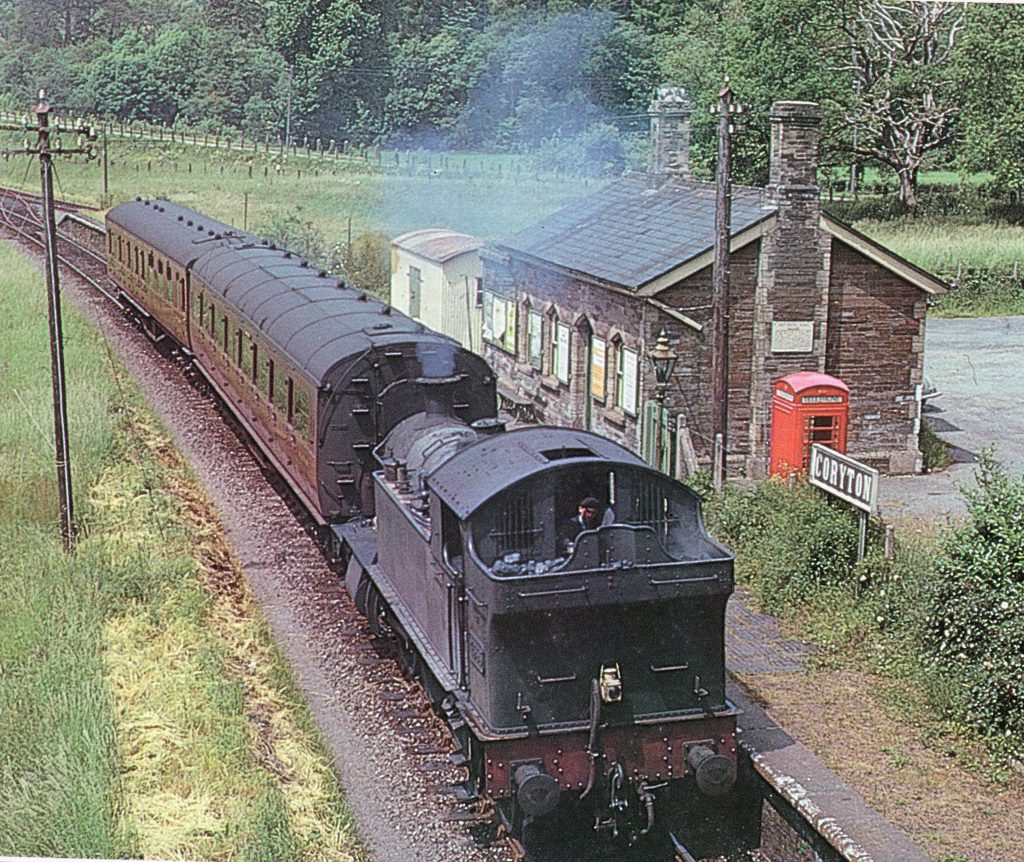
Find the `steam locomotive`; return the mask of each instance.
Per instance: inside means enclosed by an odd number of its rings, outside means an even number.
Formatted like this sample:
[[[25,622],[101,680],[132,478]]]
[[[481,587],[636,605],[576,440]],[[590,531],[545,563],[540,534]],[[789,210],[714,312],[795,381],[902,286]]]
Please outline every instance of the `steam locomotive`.
[[[495,414],[495,375],[481,357],[265,240],[165,200],[138,200],[112,208],[107,217],[108,270],[154,339],[171,338],[192,361],[315,519],[352,597],[376,634],[393,639],[401,661],[447,718],[470,776],[458,796],[492,799],[513,834],[585,812],[595,829],[631,843],[702,797],[715,800],[730,792],[737,775],[736,710],[725,697],[724,616],[733,585],[733,558],[702,527],[698,496],[619,445],[589,432],[539,426],[507,431]],[[560,529],[585,496],[598,499],[605,517],[567,543]]]

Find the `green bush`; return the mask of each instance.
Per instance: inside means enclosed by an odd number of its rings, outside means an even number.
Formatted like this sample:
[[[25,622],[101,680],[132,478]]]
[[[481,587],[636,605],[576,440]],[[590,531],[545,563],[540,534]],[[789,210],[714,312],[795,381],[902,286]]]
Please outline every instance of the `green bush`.
[[[835,503],[817,489],[802,481],[791,488],[785,480],[769,479],[748,488],[727,487],[723,494],[709,501],[705,507],[708,523],[713,532],[736,552],[739,571],[754,591],[762,607],[773,612],[807,601],[824,588],[852,584],[859,526],[857,514],[848,505]]]
[[[949,450],[949,445],[936,434],[927,420],[923,420],[921,424],[920,441],[924,472],[934,472],[943,470],[952,463],[952,457]]]
[[[937,677],[945,680],[955,718],[974,726],[1000,749],[1019,757],[1024,756],[1024,476],[1011,477],[987,452],[979,458],[976,489],[965,490],[969,515],[968,522],[949,533],[935,571],[936,587],[930,606],[922,653]]]

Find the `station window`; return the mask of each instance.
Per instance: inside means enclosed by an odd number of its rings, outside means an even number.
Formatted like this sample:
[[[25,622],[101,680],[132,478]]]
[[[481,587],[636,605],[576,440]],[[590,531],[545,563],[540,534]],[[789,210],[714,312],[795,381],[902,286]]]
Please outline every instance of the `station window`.
[[[625,347],[619,341],[616,345],[615,354],[615,404],[625,412],[635,416],[637,409],[638,357],[638,353]]]
[[[528,312],[527,325],[527,335],[529,359],[530,365],[539,371],[542,369],[543,349],[543,319],[540,313],[532,310]]]

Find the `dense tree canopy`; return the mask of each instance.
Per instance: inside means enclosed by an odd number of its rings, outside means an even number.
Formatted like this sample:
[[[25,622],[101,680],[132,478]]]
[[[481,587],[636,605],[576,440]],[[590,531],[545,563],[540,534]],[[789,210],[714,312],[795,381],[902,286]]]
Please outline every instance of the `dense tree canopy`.
[[[112,117],[240,128],[248,133],[282,135],[287,124],[299,135],[370,141],[417,141],[427,145],[541,150],[596,154],[594,159],[614,171],[622,165],[621,133],[642,130],[649,93],[658,84],[683,85],[694,100],[694,159],[699,169],[710,171],[714,150],[708,108],[727,74],[746,112],[734,148],[739,179],[761,183],[767,165],[768,107],[778,98],[819,100],[825,108],[824,165],[848,165],[853,159],[890,168],[900,179],[902,198],[912,207],[917,173],[931,151],[957,155],[964,167],[993,170],[1001,180],[1019,187],[1024,179],[1024,148],[1020,143],[1024,11],[1020,7],[878,0],[389,0],[0,0],[0,92],[27,103],[41,85],[63,106]]]

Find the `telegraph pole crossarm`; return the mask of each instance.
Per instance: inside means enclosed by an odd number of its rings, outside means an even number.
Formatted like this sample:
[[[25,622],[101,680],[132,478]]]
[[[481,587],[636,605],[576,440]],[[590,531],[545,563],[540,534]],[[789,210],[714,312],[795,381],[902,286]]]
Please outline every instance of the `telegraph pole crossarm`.
[[[65,551],[71,551],[74,544],[74,526],[62,327],[60,301],[59,268],[53,194],[53,156],[82,154],[94,159],[97,149],[86,142],[95,141],[95,131],[84,126],[80,120],[72,126],[50,125],[50,107],[45,99],[45,92],[40,90],[38,103],[31,110],[36,116],[37,141],[33,147],[26,137],[24,148],[13,153],[39,156],[40,166],[45,252],[44,256],[50,343],[55,443],[62,542]],[[65,148],[60,138],[50,136],[67,133],[78,134],[76,146]],[[21,126],[0,125],[0,130],[27,131],[32,128],[27,117]]]

